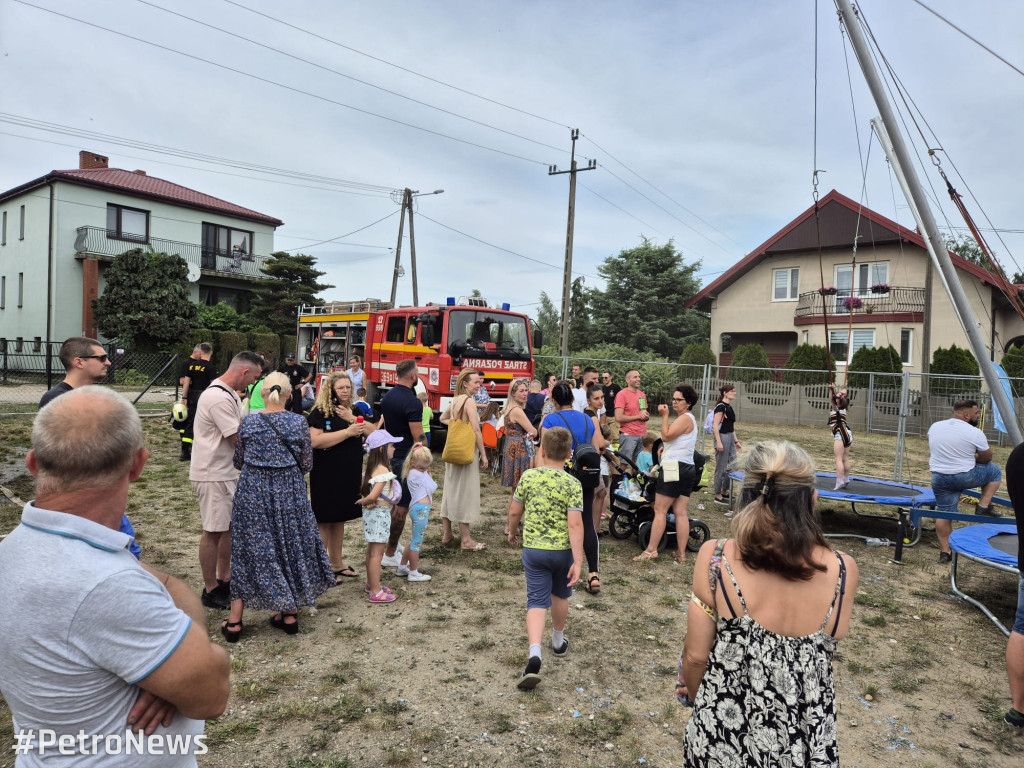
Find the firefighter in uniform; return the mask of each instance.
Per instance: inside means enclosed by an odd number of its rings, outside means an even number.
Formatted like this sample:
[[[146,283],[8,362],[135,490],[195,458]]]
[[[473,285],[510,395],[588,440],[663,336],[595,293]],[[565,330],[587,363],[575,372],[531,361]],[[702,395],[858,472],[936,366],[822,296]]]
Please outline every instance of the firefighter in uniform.
[[[184,422],[178,422],[181,439],[181,461],[187,461],[191,459],[195,413],[199,396],[218,375],[210,361],[213,353],[213,346],[204,342],[195,346],[191,356],[182,365],[179,382],[181,387],[181,402],[187,407],[187,416]]]

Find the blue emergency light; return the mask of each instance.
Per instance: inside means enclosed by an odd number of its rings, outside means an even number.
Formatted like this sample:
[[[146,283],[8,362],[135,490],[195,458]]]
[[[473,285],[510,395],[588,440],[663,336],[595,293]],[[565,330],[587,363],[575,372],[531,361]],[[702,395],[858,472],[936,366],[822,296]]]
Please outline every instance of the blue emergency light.
[[[454,297],[447,297],[446,301],[446,305],[449,306],[454,306],[456,302]]]
[[[502,303],[501,308],[505,311],[509,311],[510,309],[510,303]]]

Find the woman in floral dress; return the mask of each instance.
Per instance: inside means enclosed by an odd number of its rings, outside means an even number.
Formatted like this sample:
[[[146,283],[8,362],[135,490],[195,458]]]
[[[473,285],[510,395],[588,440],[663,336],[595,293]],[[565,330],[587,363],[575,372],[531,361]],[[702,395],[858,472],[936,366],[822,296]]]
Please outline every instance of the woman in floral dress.
[[[532,444],[536,434],[534,427],[526,417],[524,408],[529,392],[529,382],[525,379],[514,379],[510,386],[509,395],[503,412],[505,436],[502,463],[501,486],[515,489],[523,472],[529,468],[533,455]],[[531,445],[526,445],[529,440]]]
[[[232,508],[232,567],[230,615],[220,629],[228,642],[237,642],[241,633],[244,608],[272,610],[271,625],[289,634],[298,633],[298,609],[314,605],[317,597],[334,585],[335,579],[328,554],[320,538],[307,495],[304,475],[311,469],[313,461],[309,430],[304,417],[284,409],[291,390],[287,376],[276,372],[267,375],[262,387],[266,410],[244,418],[237,435],[233,465],[241,470]]]
[[[684,743],[685,766],[839,766],[832,664],[838,641],[848,632],[859,572],[852,557],[829,548],[815,514],[814,466],[804,450],[788,442],[770,442],[755,446],[745,459],[740,511],[733,521],[735,539],[706,542],[697,558],[677,695],[682,699],[693,695],[693,713],[687,725]]]

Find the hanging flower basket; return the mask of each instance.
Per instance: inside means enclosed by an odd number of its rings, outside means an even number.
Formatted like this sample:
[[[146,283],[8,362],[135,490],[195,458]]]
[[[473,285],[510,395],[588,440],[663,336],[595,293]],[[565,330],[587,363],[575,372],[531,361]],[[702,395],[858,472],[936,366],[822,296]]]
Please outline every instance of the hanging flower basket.
[[[837,288],[833,287],[827,287],[819,289],[819,293],[824,296],[829,296],[837,294]]]
[[[859,297],[846,297],[842,302],[845,309],[849,310],[859,308],[862,306],[863,302]]]
[[[888,294],[891,289],[891,285],[884,283],[879,283],[871,286],[871,292],[874,294]]]

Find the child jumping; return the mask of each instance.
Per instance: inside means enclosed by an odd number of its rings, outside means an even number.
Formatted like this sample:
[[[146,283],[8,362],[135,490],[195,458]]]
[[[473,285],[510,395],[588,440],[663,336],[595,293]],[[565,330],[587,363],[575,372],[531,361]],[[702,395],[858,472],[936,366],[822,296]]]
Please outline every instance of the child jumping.
[[[389,603],[397,599],[390,589],[380,583],[381,559],[389,539],[392,507],[401,499],[402,493],[401,485],[389,466],[394,450],[393,443],[401,442],[401,438],[393,437],[385,429],[373,431],[367,438],[365,445],[369,451],[361,490],[363,494],[355,503],[363,507],[364,538],[367,544],[366,564],[367,580],[365,587],[367,598],[371,603]]]
[[[850,481],[850,449],[852,444],[853,436],[847,422],[847,410],[849,403],[849,398],[845,390],[837,392],[832,384],[830,384],[830,413],[828,422],[831,428],[834,440],[833,446],[836,470],[836,484],[834,490],[839,490],[847,486]]]
[[[564,633],[572,587],[579,579],[583,556],[583,495],[581,483],[563,468],[572,448],[572,436],[564,427],[546,429],[537,456],[541,466],[524,472],[514,493],[508,515],[508,542],[517,545],[520,519],[523,518],[523,562],[526,580],[529,659],[526,668],[516,686],[524,691],[534,688],[541,681],[542,641],[547,611],[551,609],[552,631],[551,645],[555,656],[564,656],[570,647]]]
[[[419,553],[427,523],[432,501],[432,494],[438,487],[429,472],[432,462],[432,455],[429,448],[421,444],[416,444],[412,448],[406,458],[402,468],[403,478],[409,490],[411,501],[409,509],[409,517],[412,522],[412,539],[403,552],[401,562],[397,570],[398,576],[405,576],[411,582],[430,582],[431,576],[418,571]]]

